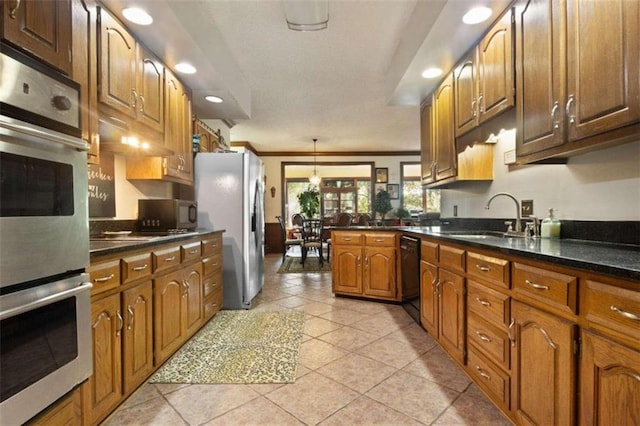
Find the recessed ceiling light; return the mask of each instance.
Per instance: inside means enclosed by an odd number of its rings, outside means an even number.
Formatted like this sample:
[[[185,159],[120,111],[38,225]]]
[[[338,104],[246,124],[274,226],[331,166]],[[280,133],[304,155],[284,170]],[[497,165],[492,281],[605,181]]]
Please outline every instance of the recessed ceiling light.
[[[140,8],[136,7],[129,8],[125,8],[122,12],[125,18],[131,22],[141,25],[149,25],[153,22],[153,18],[144,10]]]
[[[196,68],[192,65],[188,63],[184,62],[175,65],[175,67],[176,71],[185,74],[193,74],[197,72]]]
[[[433,68],[429,68],[424,71],[423,70],[422,77],[425,78],[435,78],[439,76],[443,73],[442,69],[435,67],[431,67]]]
[[[206,96],[205,99],[210,102],[215,103],[222,103],[223,101],[223,99],[217,96],[215,96],[209,95],[211,96]]]
[[[466,24],[470,25],[480,23],[488,19],[492,14],[492,10],[487,7],[482,6],[476,7],[471,9],[463,16],[462,21]]]

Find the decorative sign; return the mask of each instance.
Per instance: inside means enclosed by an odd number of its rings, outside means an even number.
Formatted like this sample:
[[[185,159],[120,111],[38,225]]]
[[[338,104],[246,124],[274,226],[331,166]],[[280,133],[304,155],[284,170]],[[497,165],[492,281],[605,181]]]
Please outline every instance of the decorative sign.
[[[115,217],[115,190],[114,167],[114,158],[112,153],[106,152],[101,152],[99,165],[89,165],[88,180],[89,217],[95,217],[108,218]]]

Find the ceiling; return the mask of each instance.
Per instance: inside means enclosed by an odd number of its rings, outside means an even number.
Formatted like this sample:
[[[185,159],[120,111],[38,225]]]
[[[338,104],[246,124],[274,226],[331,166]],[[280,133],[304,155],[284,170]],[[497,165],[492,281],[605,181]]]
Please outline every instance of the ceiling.
[[[177,62],[188,61],[198,69],[197,74],[179,76],[193,91],[193,108],[198,117],[204,119],[221,119],[231,124],[231,141],[248,141],[258,151],[296,151],[308,153],[313,150],[312,138],[318,138],[317,152],[419,151],[419,103],[437,84],[439,79],[427,80],[419,76],[427,66],[437,65],[447,71],[477,40],[510,1],[503,0],[330,0],[328,29],[312,32],[300,32],[287,29],[282,0],[102,0],[106,7],[119,17],[124,6],[136,5],[145,9],[154,17],[154,23],[147,27],[126,23],[131,31],[172,68]],[[491,6],[494,12],[488,22],[471,26],[462,24],[461,17],[470,8],[479,4]],[[203,99],[211,94],[223,97],[223,104],[211,104]]]

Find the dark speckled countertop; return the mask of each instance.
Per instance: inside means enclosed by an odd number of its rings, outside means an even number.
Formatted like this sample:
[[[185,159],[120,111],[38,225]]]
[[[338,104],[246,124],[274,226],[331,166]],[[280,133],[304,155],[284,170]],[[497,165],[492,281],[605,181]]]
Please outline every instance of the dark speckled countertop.
[[[492,236],[460,235],[452,235],[437,227],[402,227],[397,229],[416,236],[428,236],[452,242],[464,243],[469,246],[490,249],[507,254],[518,255],[564,266],[572,267],[640,282],[640,246],[570,239],[513,238]]]

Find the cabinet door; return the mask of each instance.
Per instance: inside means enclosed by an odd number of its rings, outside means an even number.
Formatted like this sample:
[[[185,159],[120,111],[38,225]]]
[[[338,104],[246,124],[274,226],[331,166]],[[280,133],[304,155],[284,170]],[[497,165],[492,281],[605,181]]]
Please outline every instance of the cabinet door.
[[[393,247],[364,247],[363,277],[364,295],[389,298],[393,299],[396,295],[396,249]]]
[[[422,105],[420,113],[420,123],[421,127],[420,131],[421,147],[421,163],[422,183],[424,184],[433,182],[435,180],[434,169],[434,154],[433,115],[433,110],[431,101],[430,99]]]
[[[454,104],[453,81],[451,73],[441,84],[436,91],[434,97],[434,132],[435,160],[436,164],[435,177],[436,181],[455,176],[456,172],[456,157],[454,127]]]
[[[421,319],[421,324],[425,330],[429,332],[433,337],[437,339],[438,333],[438,300],[436,287],[438,280],[438,269],[436,266],[421,260],[420,265],[420,275],[421,291],[420,295],[421,301],[421,307],[420,311]]]
[[[180,140],[181,134],[180,127],[182,123],[182,110],[181,106],[182,96],[182,85],[178,79],[166,69],[165,72],[165,122],[164,143],[165,147],[175,152],[174,155],[167,157],[167,166],[164,172],[167,176],[180,177],[180,153],[182,148],[180,144]]]
[[[139,121],[155,131],[164,132],[164,67],[161,62],[148,52],[140,45],[138,45],[138,70],[137,74],[138,78],[137,87],[138,94],[137,117]]]
[[[116,294],[92,303],[92,324],[93,374],[85,384],[86,389],[83,393],[84,399],[83,405],[84,413],[89,423],[94,424],[100,420],[118,404],[123,394],[122,389],[122,351],[121,347],[122,339],[123,320],[120,309],[120,295]]]
[[[517,4],[515,15],[516,45],[516,95],[518,99],[516,107],[517,136],[516,141],[517,155],[524,155],[534,153],[563,143],[565,128],[563,113],[565,98],[565,80],[566,60],[563,37],[564,27],[563,0],[523,0]]]
[[[124,385],[124,392],[128,393],[134,389],[148,377],[153,369],[153,337],[152,332],[153,312],[152,283],[148,281],[124,292],[122,300],[125,322],[123,345]]]
[[[567,23],[568,97],[566,107],[568,118],[568,140],[574,140],[597,134],[636,122],[640,119],[640,79],[639,68],[640,34],[639,30],[640,2],[624,0],[610,0],[606,1],[567,1]]]
[[[455,120],[455,136],[460,136],[477,126],[478,122],[478,98],[477,100],[478,86],[477,49],[474,48],[459,64],[454,70]]]
[[[183,284],[183,271],[178,271],[166,276],[154,280],[154,304],[153,308],[154,320],[154,365],[159,365],[183,343],[184,308],[182,300],[185,295],[185,287]]]
[[[514,106],[515,95],[514,90],[514,72],[512,30],[512,15],[510,10],[496,23],[482,40],[478,49],[479,90],[478,95],[479,122],[483,123],[504,111]]]
[[[454,358],[464,365],[465,357],[465,309],[464,278],[447,270],[440,268],[438,272],[439,276],[438,291],[439,304],[438,339],[445,350]]]
[[[71,73],[72,62],[71,43],[72,25],[70,0],[45,1],[37,0],[14,1],[3,1],[3,38],[10,41],[56,68],[67,74]]]
[[[187,336],[193,334],[199,328],[202,323],[203,315],[202,308],[203,304],[202,281],[202,274],[201,270],[202,266],[200,262],[199,262],[188,269],[185,273],[184,282],[186,286],[185,306],[186,312],[185,314],[186,318],[185,331]]]
[[[640,424],[640,353],[609,340],[588,332],[582,332],[583,351],[581,361],[580,424],[589,425],[635,425]]]
[[[130,33],[103,9],[100,9],[100,50],[99,101],[132,118],[136,117],[137,94],[136,89],[136,45],[135,40]]]
[[[332,285],[334,293],[345,293],[361,295],[363,291],[362,280],[362,250],[360,246],[334,245],[332,259]]]
[[[190,92],[185,85],[182,89],[180,104],[180,117],[179,140],[178,145],[181,158],[180,159],[181,164],[180,169],[180,177],[189,183],[193,181],[193,165],[192,142],[191,122],[192,118],[191,107],[191,97]]]
[[[574,352],[575,338],[575,325],[559,318],[519,302],[513,301],[512,311],[515,329],[511,331],[515,337],[515,346],[512,351],[512,409],[518,424],[535,424],[539,425],[552,424],[565,425],[574,424],[576,364]]]

